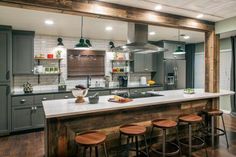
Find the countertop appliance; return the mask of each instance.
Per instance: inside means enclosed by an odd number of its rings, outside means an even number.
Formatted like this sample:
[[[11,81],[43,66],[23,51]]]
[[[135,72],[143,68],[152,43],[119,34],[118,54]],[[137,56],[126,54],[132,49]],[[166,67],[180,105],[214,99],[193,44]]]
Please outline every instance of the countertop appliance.
[[[140,85],[145,86],[147,85],[147,78],[145,76],[141,76],[143,77],[140,77]]]
[[[166,59],[168,60],[164,60],[164,88],[165,90],[178,89],[182,89],[186,88],[186,60],[182,59]]]
[[[118,79],[119,83],[119,87],[127,87],[128,85],[128,76],[119,76]]]

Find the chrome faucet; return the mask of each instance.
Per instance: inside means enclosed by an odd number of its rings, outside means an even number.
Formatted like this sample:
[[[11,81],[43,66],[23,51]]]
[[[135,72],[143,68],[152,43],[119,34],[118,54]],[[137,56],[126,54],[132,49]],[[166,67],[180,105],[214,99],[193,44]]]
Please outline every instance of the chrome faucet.
[[[87,77],[87,87],[88,89],[91,85],[91,76],[89,74]]]

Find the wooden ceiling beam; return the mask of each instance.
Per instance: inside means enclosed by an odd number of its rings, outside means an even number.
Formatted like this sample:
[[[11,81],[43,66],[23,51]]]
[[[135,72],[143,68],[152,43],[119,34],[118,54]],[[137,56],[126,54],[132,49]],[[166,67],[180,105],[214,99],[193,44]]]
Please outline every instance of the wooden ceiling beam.
[[[207,21],[199,20],[187,17],[163,13],[138,8],[130,7],[119,5],[91,0],[0,0],[0,5],[22,8],[37,10],[55,12],[69,14],[87,16],[97,17],[102,18],[116,20],[120,20],[130,22],[144,23],[154,25],[185,29],[206,32],[210,32],[214,30],[215,23]]]

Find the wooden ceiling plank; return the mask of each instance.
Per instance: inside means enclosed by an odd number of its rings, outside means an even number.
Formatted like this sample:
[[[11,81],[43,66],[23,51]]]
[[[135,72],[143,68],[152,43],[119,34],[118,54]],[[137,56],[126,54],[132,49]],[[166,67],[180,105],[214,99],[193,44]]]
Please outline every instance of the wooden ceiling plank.
[[[212,22],[199,20],[191,18],[158,12],[142,9],[106,3],[102,2],[73,0],[1,0],[0,5],[5,5],[9,6],[29,9],[54,12],[69,14],[87,16],[98,17],[107,19],[127,21],[128,22],[133,22],[150,24],[154,25],[185,29],[206,32],[213,31],[215,24]]]

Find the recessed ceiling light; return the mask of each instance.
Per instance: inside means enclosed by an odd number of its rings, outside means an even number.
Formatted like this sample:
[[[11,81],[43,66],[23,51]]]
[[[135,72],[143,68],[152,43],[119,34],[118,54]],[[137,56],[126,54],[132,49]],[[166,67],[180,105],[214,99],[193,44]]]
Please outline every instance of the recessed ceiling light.
[[[54,21],[50,20],[46,20],[43,22],[47,25],[53,25],[54,23]]]
[[[162,9],[162,4],[161,6],[160,4],[156,6],[155,9],[156,10],[158,11]]]
[[[199,19],[202,18],[203,18],[204,15],[203,14],[199,14],[195,17]]]
[[[150,32],[149,35],[155,35],[157,33],[153,31],[154,32]]]
[[[186,35],[182,37],[185,39],[189,39],[191,37]]]
[[[107,31],[112,31],[114,29],[110,26],[108,26],[104,29]]]

